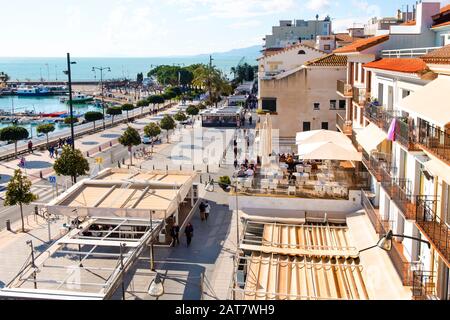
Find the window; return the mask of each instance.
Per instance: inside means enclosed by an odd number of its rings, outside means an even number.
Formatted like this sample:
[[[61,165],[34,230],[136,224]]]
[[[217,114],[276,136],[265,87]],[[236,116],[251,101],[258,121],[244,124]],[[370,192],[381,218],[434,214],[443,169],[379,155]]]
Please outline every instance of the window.
[[[322,122],[321,127],[323,130],[328,130],[328,122]]]
[[[314,103],[314,110],[320,110],[320,103]]]
[[[335,110],[337,105],[337,101],[335,100],[330,100],[330,108],[331,110]]]
[[[339,100],[339,109],[345,109],[346,107],[346,101],[344,100]]]
[[[311,123],[309,122],[303,122],[303,132],[306,132],[311,130]]]
[[[276,98],[263,98],[262,101],[262,109],[265,110],[272,112],[277,112],[277,107],[276,100],[277,102]]]
[[[359,71],[359,63],[355,63],[355,81],[358,81]]]
[[[403,89],[402,92],[402,98],[404,98],[410,95],[411,93],[411,91]]]
[[[327,51],[331,50],[331,46],[329,45],[324,45],[324,50]]]
[[[303,55],[307,53],[303,50],[301,50],[297,53],[300,55]]]

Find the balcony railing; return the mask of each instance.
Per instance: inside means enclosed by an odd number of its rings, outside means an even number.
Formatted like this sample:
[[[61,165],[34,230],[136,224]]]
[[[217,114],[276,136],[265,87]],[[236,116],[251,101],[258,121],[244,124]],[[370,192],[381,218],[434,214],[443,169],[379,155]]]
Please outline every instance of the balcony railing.
[[[409,262],[403,254],[402,251],[402,244],[394,241],[391,249],[388,254],[398,274],[401,279],[404,286],[411,286],[413,282],[413,272],[417,264],[413,262]],[[376,233],[381,237],[387,234],[391,230],[393,225],[392,221],[387,220],[380,216],[378,208],[375,208],[368,198],[365,192],[363,190],[362,195],[362,205],[366,212],[375,229]]]
[[[347,135],[351,135],[352,133],[352,121],[347,121],[339,114],[337,114],[336,117],[336,124],[338,129],[343,133]]]
[[[420,119],[419,124],[419,130],[417,142],[422,147],[437,156],[437,157],[450,164],[450,134],[432,125],[426,121]]]
[[[434,272],[428,271],[417,270],[413,272],[413,276],[412,295],[414,300],[436,300],[436,276]]]
[[[408,122],[408,118],[403,117],[400,112],[391,110],[387,110],[373,103],[369,103],[364,110],[364,114],[366,118],[387,133],[388,133],[393,121],[396,120],[395,129],[395,137],[396,141],[402,145],[410,151],[414,151],[418,150],[416,142],[416,138],[414,135],[415,131],[415,127]]]
[[[443,47],[424,47],[422,48],[415,48],[401,49],[387,50],[383,50],[382,49],[381,54],[383,58],[413,58],[422,56],[428,54],[428,53],[441,48]]]
[[[450,228],[448,224],[440,219],[435,210],[438,201],[432,197],[420,196],[417,198],[416,223],[422,230],[448,266],[450,266]]]
[[[369,155],[364,149],[362,153],[363,154],[362,161],[370,173],[376,178],[379,183],[382,179],[382,174],[381,170],[389,170],[391,163],[391,155],[386,153],[374,152]]]
[[[360,106],[364,106],[366,104],[367,100],[370,96],[370,92],[365,88],[360,88],[354,87],[353,90],[352,97],[354,102]]]
[[[337,80],[337,92],[339,92],[342,96],[347,97],[352,97],[352,86],[349,84],[347,84],[346,80]]]

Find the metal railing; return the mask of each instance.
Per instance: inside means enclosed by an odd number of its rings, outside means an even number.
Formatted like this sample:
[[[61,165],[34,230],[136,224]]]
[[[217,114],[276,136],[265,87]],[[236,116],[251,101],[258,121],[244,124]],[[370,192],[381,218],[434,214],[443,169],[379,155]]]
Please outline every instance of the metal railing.
[[[392,221],[386,220],[381,217],[379,213],[378,208],[375,207],[367,196],[366,191],[365,193],[363,189],[362,194],[361,203],[369,218],[375,230],[378,235],[383,235],[388,233],[391,228],[392,224]]]
[[[426,236],[444,259],[446,264],[450,266],[450,226],[444,221],[442,221],[436,212],[437,200],[436,198],[428,196],[418,196],[416,200],[417,204],[416,211],[416,223],[422,230]]]
[[[425,149],[426,149],[435,155],[439,158],[450,164],[450,133],[446,132],[424,120],[420,119],[419,122],[419,129],[417,143]]]
[[[402,49],[384,50],[380,51],[383,58],[410,58],[419,57],[428,54],[428,53],[441,48],[443,47],[426,47],[422,48],[414,48]]]
[[[338,92],[343,96],[347,97],[351,97],[352,96],[352,92],[353,90],[352,85],[348,84],[346,80],[337,80],[337,92]]]
[[[436,273],[429,271],[415,270],[413,274],[412,295],[414,300],[432,300],[436,299]]]
[[[362,160],[363,163],[371,174],[376,178],[378,182],[382,182],[382,176],[381,169],[389,170],[391,163],[391,154],[384,153],[378,152],[374,152],[369,155],[366,151],[363,150],[362,155],[363,155]]]
[[[336,125],[339,130],[343,133],[347,135],[351,135],[352,133],[352,121],[346,121],[340,114],[336,114]]]
[[[353,101],[357,104],[361,106],[364,106],[370,94],[366,88],[362,88],[354,87],[353,90],[352,95]]]

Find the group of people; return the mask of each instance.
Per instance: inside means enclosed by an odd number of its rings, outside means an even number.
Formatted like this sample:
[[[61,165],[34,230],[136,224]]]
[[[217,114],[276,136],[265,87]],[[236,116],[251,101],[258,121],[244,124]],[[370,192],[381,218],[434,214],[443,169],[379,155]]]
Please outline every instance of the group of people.
[[[48,149],[49,153],[51,159],[55,158],[57,159],[59,155],[59,150],[63,148],[63,146],[72,144],[72,141],[70,137],[66,138],[67,139],[60,138],[57,145],[51,144]]]
[[[180,244],[179,236],[180,230],[180,226],[176,223],[171,227],[170,234],[172,238],[172,242],[171,246],[175,247],[176,246]],[[189,222],[186,226],[184,232],[186,236],[187,244],[188,248],[190,245],[192,240],[193,234],[194,229],[192,224]]]
[[[256,170],[256,166],[253,164],[249,164],[248,160],[246,158],[243,164],[242,163],[239,170],[237,173],[237,177],[241,177],[239,178],[246,177],[250,177],[254,176]],[[238,164],[236,159],[234,164],[235,168],[236,169],[238,168]]]

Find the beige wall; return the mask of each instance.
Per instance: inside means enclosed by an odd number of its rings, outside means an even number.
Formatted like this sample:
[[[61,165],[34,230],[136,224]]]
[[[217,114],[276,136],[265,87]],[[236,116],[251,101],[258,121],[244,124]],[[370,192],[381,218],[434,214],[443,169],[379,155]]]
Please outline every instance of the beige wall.
[[[303,131],[303,122],[307,121],[311,123],[311,130],[316,130],[321,129],[322,122],[328,122],[328,126],[329,130],[336,130],[336,114],[339,113],[345,116],[345,109],[341,110],[330,110],[330,100],[337,100],[337,108],[339,108],[339,100],[345,100],[336,94],[336,81],[345,78],[346,72],[346,68],[316,67],[301,70],[291,75],[280,80],[267,80],[261,81],[260,94],[261,98],[277,98],[277,115],[273,115],[273,129],[280,129],[279,136],[283,138],[288,138],[295,137],[296,133]],[[314,102],[320,103],[320,110],[314,110]],[[259,109],[262,109],[262,102],[260,98],[259,102]]]

